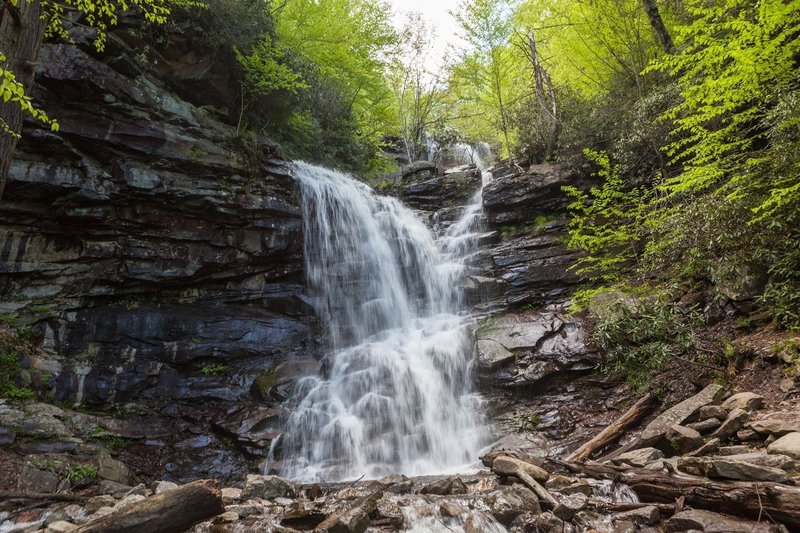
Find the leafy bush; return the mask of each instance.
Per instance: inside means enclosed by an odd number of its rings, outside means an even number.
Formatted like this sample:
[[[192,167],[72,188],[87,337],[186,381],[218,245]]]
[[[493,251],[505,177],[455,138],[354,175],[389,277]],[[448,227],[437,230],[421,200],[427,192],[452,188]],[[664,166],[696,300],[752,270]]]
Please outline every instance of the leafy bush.
[[[607,154],[586,149],[585,154],[600,168],[596,175],[604,181],[601,188],[592,188],[588,194],[572,186],[562,188],[574,201],[568,206],[572,217],[569,223],[568,249],[585,253],[573,268],[580,274],[587,274],[595,280],[607,282],[618,282],[636,261],[640,250],[640,242],[643,236],[643,225],[649,194],[645,187],[626,189],[617,165],[612,166]]]
[[[591,338],[594,344],[603,350],[607,356],[605,371],[622,376],[635,389],[640,391],[646,388],[654,374],[665,367],[673,358],[690,350],[694,344],[693,330],[702,323],[702,316],[694,310],[686,311],[658,296],[638,298],[618,294],[606,296],[606,301],[597,302],[593,310],[596,316],[596,324]]]

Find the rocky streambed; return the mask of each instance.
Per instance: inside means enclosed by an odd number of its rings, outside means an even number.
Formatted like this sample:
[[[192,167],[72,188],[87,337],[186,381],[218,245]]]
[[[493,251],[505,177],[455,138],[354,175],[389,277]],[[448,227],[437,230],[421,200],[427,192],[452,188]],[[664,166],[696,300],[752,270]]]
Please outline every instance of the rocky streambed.
[[[179,520],[170,531],[313,531],[348,532],[379,531],[526,531],[549,532],[590,531],[719,531],[738,532],[795,530],[800,524],[800,420],[795,410],[763,412],[764,397],[752,392],[727,394],[720,385],[713,384],[654,416],[622,446],[600,447],[591,452],[596,460],[577,460],[571,455],[542,457],[506,439],[482,457],[483,467],[475,474],[410,478],[399,476],[342,483],[295,484],[278,476],[249,474],[238,488],[211,481],[180,485],[163,480],[133,486],[109,479],[121,474],[110,457],[99,464],[99,480],[54,472],[47,464],[30,459],[24,466],[15,490],[2,492],[4,501],[0,509],[0,532],[114,531],[107,524],[139,520],[140,529],[159,520]],[[188,511],[201,496],[209,499],[195,515]]]

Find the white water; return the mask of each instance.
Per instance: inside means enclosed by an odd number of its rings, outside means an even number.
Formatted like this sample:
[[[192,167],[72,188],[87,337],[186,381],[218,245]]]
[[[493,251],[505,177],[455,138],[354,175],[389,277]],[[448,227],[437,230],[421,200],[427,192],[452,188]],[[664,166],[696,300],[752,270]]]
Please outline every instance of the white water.
[[[292,402],[293,407],[282,442],[283,450],[282,474],[297,481],[335,481],[397,473],[416,475],[457,472],[474,468],[480,450],[489,441],[481,398],[473,389],[472,371],[474,352],[471,321],[460,314],[458,282],[464,271],[464,257],[472,249],[471,240],[479,226],[481,197],[478,191],[461,219],[450,227],[438,244],[427,227],[396,199],[376,195],[369,187],[339,172],[297,162],[295,171],[303,196],[306,265],[309,290],[321,321],[326,325],[331,348],[327,375],[306,377],[298,383]]]

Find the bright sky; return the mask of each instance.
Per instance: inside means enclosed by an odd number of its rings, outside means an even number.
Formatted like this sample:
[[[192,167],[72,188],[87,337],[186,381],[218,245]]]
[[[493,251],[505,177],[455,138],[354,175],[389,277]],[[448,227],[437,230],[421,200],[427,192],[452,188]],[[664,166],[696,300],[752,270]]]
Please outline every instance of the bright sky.
[[[394,23],[398,29],[402,27],[406,19],[406,12],[419,12],[430,23],[431,27],[435,27],[436,37],[434,43],[434,57],[442,58],[450,45],[460,47],[464,45],[458,35],[460,29],[457,21],[448,12],[457,10],[460,0],[389,0],[394,13]]]

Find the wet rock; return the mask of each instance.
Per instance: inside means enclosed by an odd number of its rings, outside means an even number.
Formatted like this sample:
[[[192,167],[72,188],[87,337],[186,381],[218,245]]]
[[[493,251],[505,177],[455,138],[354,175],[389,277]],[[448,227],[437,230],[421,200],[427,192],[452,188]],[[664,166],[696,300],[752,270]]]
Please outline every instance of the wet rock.
[[[647,447],[649,448],[642,448],[621,454],[613,459],[612,462],[616,464],[628,464],[637,467],[642,467],[659,459],[664,458],[664,454],[659,450],[655,448]]]
[[[255,475],[251,474],[246,477],[243,489],[241,495],[241,499],[246,501],[253,498],[272,499],[279,497],[294,497],[296,492],[294,485],[287,480],[278,476],[268,475]]]
[[[560,498],[560,502],[552,511],[554,515],[563,520],[568,521],[578,512],[584,509],[588,503],[588,498],[585,494],[577,493]]]
[[[452,502],[445,501],[440,504],[439,508],[440,514],[446,517],[453,518],[461,516],[465,514],[466,510],[462,507]]]
[[[773,442],[767,447],[768,453],[773,454],[782,454],[796,459],[800,459],[800,432],[793,432],[783,436]]]
[[[420,490],[420,494],[440,495],[463,494],[467,494],[467,487],[461,479],[457,477],[441,478],[426,485]]]
[[[370,520],[368,514],[360,507],[355,508],[329,517],[322,521],[314,530],[317,531],[331,533],[362,533],[367,530],[370,524]]]
[[[552,476],[547,480],[545,484],[545,488],[557,491],[569,486],[573,483],[573,478],[557,474]]]
[[[712,437],[718,438],[723,440],[736,434],[739,430],[743,428],[745,424],[749,419],[749,413],[743,409],[737,408],[733,408],[729,413],[726,419],[722,423],[720,427],[712,433]]]
[[[212,523],[218,524],[231,523],[236,522],[241,518],[236,512],[230,511],[226,511],[213,518]]]
[[[613,518],[614,522],[621,521],[629,521],[639,525],[653,525],[661,520],[661,515],[657,506],[646,506],[640,508],[615,514]]]
[[[546,482],[549,477],[549,473],[545,470],[537,466],[521,460],[508,456],[501,456],[495,458],[492,464],[492,471],[500,475],[515,475],[517,471],[522,471],[526,473],[534,479],[540,482]]]
[[[695,449],[703,443],[703,438],[699,432],[690,428],[678,425],[673,425],[666,430],[665,437],[671,446],[680,454],[686,453]]]
[[[565,212],[568,200],[561,190],[562,185],[576,185],[576,176],[570,174],[565,167],[554,165],[532,165],[525,173],[519,174],[497,175],[493,181],[484,188],[484,200],[483,207],[490,225],[496,227],[524,222],[530,219],[530,213]]]
[[[704,406],[714,403],[721,395],[723,390],[721,386],[717,384],[711,384],[706,387],[699,393],[675,405],[659,415],[643,430],[640,438],[642,445],[646,446],[655,444],[662,439],[668,429],[675,424],[680,424],[696,414]]]
[[[8,445],[13,444],[16,438],[16,432],[12,427],[8,427],[0,425],[0,446],[4,446]]]
[[[492,514],[501,524],[508,525],[518,516],[526,512],[535,512],[538,506],[535,507],[528,502],[524,500],[512,490],[500,490],[489,494],[486,499]]]
[[[390,475],[377,480],[381,485],[386,487],[385,491],[399,494],[404,494],[412,492],[415,483],[405,475]]]
[[[708,418],[698,422],[686,424],[685,428],[686,427],[697,431],[702,434],[708,433],[718,428],[722,423],[721,419],[715,418]],[[727,414],[724,416],[727,417]]]
[[[403,529],[405,526],[405,517],[399,505],[388,497],[384,496],[377,502],[374,510],[371,515],[371,525],[377,527],[385,525],[397,529]],[[446,501],[440,505],[440,510],[446,517],[445,511]]]
[[[291,502],[284,510],[281,520],[281,524],[285,526],[304,530],[316,528],[326,517],[325,510],[321,504],[304,500]]]
[[[720,405],[727,410],[740,409],[750,412],[757,410],[762,406],[764,400],[763,396],[752,392],[742,392],[731,396]]]
[[[669,533],[686,532],[691,530],[702,531],[709,533],[771,533],[781,531],[779,527],[763,522],[756,522],[737,518],[705,510],[685,510],[677,513],[667,520],[665,530]]]
[[[582,322],[553,312],[530,312],[517,314],[509,313],[481,325],[476,332],[479,364],[479,373],[495,386],[516,388],[547,382],[593,369],[599,362],[598,353],[587,346],[588,342]]]
[[[588,497],[592,496],[593,492],[593,488],[589,483],[584,480],[578,482],[570,485],[561,489],[560,491],[562,494],[569,495],[579,493],[584,495]]]
[[[243,489],[231,487],[226,487],[221,489],[223,504],[228,505],[239,502],[241,500],[242,490]]]
[[[229,505],[225,507],[225,511],[230,511],[236,513],[240,518],[244,518],[261,514],[262,511],[260,507],[255,505],[241,504],[235,504],[233,505]]]
[[[552,512],[545,512],[533,517],[523,525],[525,531],[534,531],[544,533],[571,533],[574,529],[572,525],[551,513]]]
[[[397,191],[398,195],[406,205],[416,209],[433,211],[445,207],[451,207],[465,205],[469,202],[470,197],[481,187],[481,171],[474,167],[463,167],[446,172],[441,175],[420,180],[420,173],[413,173],[404,178],[404,183],[411,181],[414,183],[401,186]]]
[[[698,419],[702,421],[710,419],[715,418],[719,420],[724,420],[727,416],[729,410],[719,405],[709,405],[703,407],[699,409]]]

